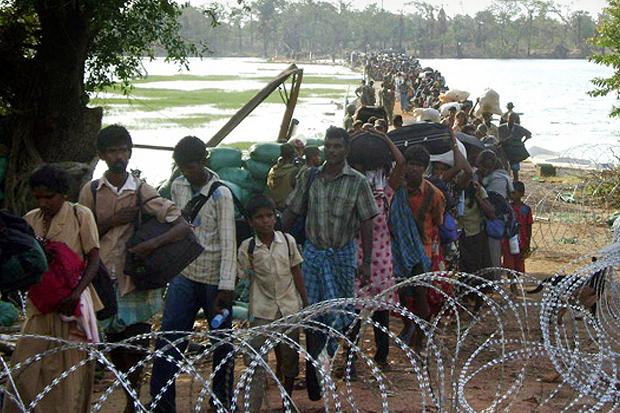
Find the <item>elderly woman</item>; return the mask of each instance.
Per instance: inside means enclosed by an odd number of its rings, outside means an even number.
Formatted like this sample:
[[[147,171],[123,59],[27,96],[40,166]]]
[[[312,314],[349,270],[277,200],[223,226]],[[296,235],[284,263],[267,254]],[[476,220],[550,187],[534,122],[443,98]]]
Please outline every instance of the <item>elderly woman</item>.
[[[96,273],[99,263],[99,239],[94,217],[88,208],[67,202],[70,177],[66,172],[51,165],[43,165],[34,171],[30,178],[30,188],[40,207],[27,213],[25,218],[38,236],[48,240],[62,242],[85,261],[84,270],[75,288],[52,312],[42,313],[29,298],[27,305],[27,317],[21,333],[33,335],[46,336],[73,342],[93,342],[98,340],[94,312],[101,309],[100,301],[90,284]],[[13,375],[19,396],[26,407],[38,396],[42,394],[46,386],[70,369],[77,366],[87,358],[87,353],[78,349],[69,349],[50,354],[15,371]],[[34,407],[33,412],[59,412],[66,413],[89,411],[94,377],[94,362],[88,361],[53,386]],[[50,340],[23,338],[18,341],[11,361],[13,365],[35,355],[50,351],[60,345]],[[22,411],[10,397],[5,397],[4,412]],[[79,319],[73,316],[78,305],[81,313]],[[89,315],[91,319],[90,327],[82,321]]]

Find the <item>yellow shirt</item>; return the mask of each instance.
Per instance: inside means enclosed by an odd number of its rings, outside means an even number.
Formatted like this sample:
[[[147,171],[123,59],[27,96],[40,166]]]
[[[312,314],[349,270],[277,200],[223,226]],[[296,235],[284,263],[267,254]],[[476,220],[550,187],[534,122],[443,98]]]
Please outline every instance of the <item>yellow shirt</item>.
[[[74,205],[65,201],[60,210],[52,219],[48,229],[45,224],[42,211],[38,208],[27,213],[24,218],[33,229],[36,235],[40,236],[53,241],[57,241],[65,243],[66,245],[83,259],[93,248],[99,248],[99,239],[97,227],[92,212],[87,208],[78,204]],[[89,286],[93,303],[94,311],[102,310],[103,306],[93,287]],[[27,310],[29,315],[39,314],[38,310],[28,302]]]
[[[283,317],[299,311],[302,307],[302,301],[295,285],[291,269],[300,264],[303,260],[294,239],[291,235],[276,231],[274,235],[274,240],[269,248],[256,237],[252,265],[248,253],[248,249],[251,238],[245,240],[238,249],[238,274],[240,278],[249,278],[250,282],[249,305],[249,315],[258,318],[269,320],[275,320],[279,310]]]

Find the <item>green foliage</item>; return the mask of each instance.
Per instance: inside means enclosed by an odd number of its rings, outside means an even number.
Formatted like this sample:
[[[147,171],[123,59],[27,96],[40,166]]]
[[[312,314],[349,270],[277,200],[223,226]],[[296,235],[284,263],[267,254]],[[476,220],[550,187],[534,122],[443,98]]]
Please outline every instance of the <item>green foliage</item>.
[[[219,16],[220,26],[215,30],[208,29],[206,24],[194,19],[190,22],[185,16],[195,15],[189,9],[183,12],[183,32],[193,39],[198,38],[206,39],[211,50],[216,54],[229,56],[233,54],[246,55],[283,56],[302,59],[310,57],[349,57],[343,51],[387,48],[404,49],[422,57],[479,57],[484,58],[535,57],[586,57],[591,51],[586,39],[594,35],[595,21],[588,13],[559,6],[552,0],[494,0],[489,8],[472,15],[452,15],[456,3],[444,1],[445,9],[424,1],[411,1],[401,13],[394,13],[372,4],[363,9],[354,8],[354,3],[341,1],[337,3],[324,0],[255,0],[246,8],[223,9]]]
[[[144,75],[141,63],[143,57],[155,58],[157,46],[164,50],[168,61],[175,61],[187,67],[187,57],[203,54],[207,50],[205,44],[189,42],[180,35],[181,28],[180,17],[184,6],[170,0],[157,1],[145,0],[138,0],[130,2],[119,0],[114,1],[109,0],[101,2],[94,2],[97,6],[93,23],[96,31],[86,64],[87,78],[85,84],[87,91],[98,89],[112,84],[118,78],[124,91],[129,89],[131,79]],[[207,12],[212,24],[216,25],[215,14]]]
[[[606,209],[620,209],[620,166],[614,166],[612,169],[593,172],[588,176],[583,189],[583,197],[589,200],[592,205]]]
[[[596,36],[590,41],[596,46],[604,50],[600,53],[591,56],[591,60],[599,64],[608,66],[614,70],[613,75],[607,78],[596,77],[592,82],[595,86],[594,90],[589,93],[593,96],[604,96],[613,92],[618,98],[620,95],[620,0],[609,0],[609,6],[605,9],[606,17],[598,27]],[[620,117],[620,107],[613,106],[610,116],[616,117]]]
[[[83,92],[94,91],[118,82],[124,92],[129,90],[131,80],[144,75],[142,58],[165,54],[167,60],[186,66],[188,56],[198,56],[208,51],[202,38],[198,41],[189,40],[183,36],[181,16],[187,5],[171,0],[116,0],[96,1],[86,0],[74,1],[52,0],[48,1],[22,0],[8,0],[0,2],[0,44],[2,48],[0,63],[3,68],[0,78],[0,107],[2,112],[10,113],[9,107],[19,107],[23,87],[32,82],[32,76],[42,74],[47,67],[54,67],[53,60],[63,63],[63,58],[72,65],[68,70],[79,70]],[[205,22],[212,27],[217,24],[217,9],[210,8],[199,12]],[[50,48],[60,47],[65,46],[64,56],[54,56]],[[66,44],[69,38],[74,44]]]

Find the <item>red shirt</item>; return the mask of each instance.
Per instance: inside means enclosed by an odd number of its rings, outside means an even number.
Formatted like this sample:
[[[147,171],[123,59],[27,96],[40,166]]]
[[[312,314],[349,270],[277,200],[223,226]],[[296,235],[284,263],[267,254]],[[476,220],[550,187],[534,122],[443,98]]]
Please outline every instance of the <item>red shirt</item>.
[[[533,218],[531,208],[527,205],[523,203],[512,203],[511,205],[515,215],[515,218],[519,225],[519,246],[521,251],[525,251],[530,244],[530,238],[531,230],[533,223]]]
[[[445,209],[445,199],[442,192],[428,181],[424,179],[420,187],[420,191],[414,194],[409,194],[409,199],[410,207],[416,217],[429,191],[434,192],[430,204],[426,209],[423,219],[423,229],[420,234],[424,245],[425,251],[429,258],[432,256],[432,242],[433,230],[439,227],[443,222],[443,217]]]

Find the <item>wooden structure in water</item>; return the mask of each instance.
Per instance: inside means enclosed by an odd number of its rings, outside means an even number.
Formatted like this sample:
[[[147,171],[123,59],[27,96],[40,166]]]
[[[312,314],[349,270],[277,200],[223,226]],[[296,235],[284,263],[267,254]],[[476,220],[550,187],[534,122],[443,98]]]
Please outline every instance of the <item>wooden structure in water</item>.
[[[289,139],[292,132],[292,125],[294,110],[296,106],[303,77],[303,70],[294,64],[292,64],[271,81],[233,115],[229,120],[207,143],[207,147],[214,147],[218,145],[248,116],[265,100],[277,89],[279,89],[280,94],[286,106],[279,132],[277,139],[278,142],[285,142]],[[172,150],[173,147],[149,145],[135,144],[134,147],[139,148],[155,150]],[[286,83],[289,78],[291,79],[290,91],[287,90]]]
[[[285,142],[288,140],[292,118],[299,94],[301,84],[303,77],[303,69],[298,68],[295,64],[292,64],[275,78],[260,91],[237,112],[207,143],[207,147],[214,147],[221,143],[224,138],[249,115],[257,107],[274,92],[277,88],[281,87],[281,95],[286,106],[277,140],[279,142]],[[286,90],[286,82],[291,77],[292,83],[290,93]]]

